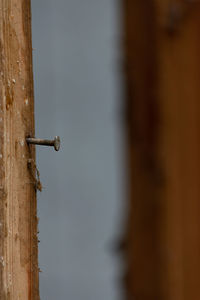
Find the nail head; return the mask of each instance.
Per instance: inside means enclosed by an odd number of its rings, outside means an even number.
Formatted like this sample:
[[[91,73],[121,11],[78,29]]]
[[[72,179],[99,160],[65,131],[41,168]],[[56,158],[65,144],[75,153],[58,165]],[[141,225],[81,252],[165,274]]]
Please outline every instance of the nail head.
[[[57,151],[59,151],[60,147],[60,137],[58,136],[57,135],[54,139],[54,149]]]

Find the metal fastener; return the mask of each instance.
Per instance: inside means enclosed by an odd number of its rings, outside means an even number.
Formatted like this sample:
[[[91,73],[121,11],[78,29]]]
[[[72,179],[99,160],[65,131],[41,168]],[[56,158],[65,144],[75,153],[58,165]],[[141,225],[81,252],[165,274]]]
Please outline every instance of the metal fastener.
[[[50,140],[42,139],[27,137],[26,140],[27,144],[43,145],[44,146],[53,146],[56,151],[59,151],[60,147],[60,138],[61,137],[57,136],[53,139],[55,140]]]

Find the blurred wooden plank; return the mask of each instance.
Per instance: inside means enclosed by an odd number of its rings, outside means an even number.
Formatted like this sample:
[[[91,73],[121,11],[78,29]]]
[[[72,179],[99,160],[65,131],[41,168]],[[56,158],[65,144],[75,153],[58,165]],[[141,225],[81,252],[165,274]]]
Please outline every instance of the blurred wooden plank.
[[[38,261],[37,238],[37,224],[36,205],[35,184],[33,176],[34,172],[34,166],[28,168],[28,161],[35,162],[35,155],[34,150],[30,150],[26,144],[25,137],[28,135],[34,135],[34,111],[33,88],[32,63],[31,27],[30,6],[30,1],[20,0],[0,0],[0,299],[3,300],[39,300],[38,283]]]
[[[147,300],[154,299],[186,300],[200,298],[199,278],[200,274],[200,242],[199,238],[200,230],[199,212],[200,184],[199,140],[200,126],[200,94],[200,59],[199,55],[200,41],[200,4],[196,3],[187,4],[183,1],[156,1],[124,0],[125,42],[127,98],[127,121],[130,186],[129,216],[127,224],[127,231],[125,253],[128,268],[125,277],[125,282],[127,293],[127,299]]]

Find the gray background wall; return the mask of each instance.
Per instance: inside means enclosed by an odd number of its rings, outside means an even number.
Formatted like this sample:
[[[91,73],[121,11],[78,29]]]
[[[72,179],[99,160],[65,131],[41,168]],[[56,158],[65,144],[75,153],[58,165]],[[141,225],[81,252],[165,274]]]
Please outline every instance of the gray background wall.
[[[112,253],[110,247],[117,236],[119,226],[122,195],[122,173],[121,152],[122,131],[119,118],[120,112],[120,80],[118,72],[119,44],[119,8],[115,0],[33,0],[32,4],[35,89],[36,136],[47,138],[60,134],[62,141],[62,150],[58,153],[48,148],[37,147],[37,161],[44,189],[42,193],[38,195],[38,205],[40,221],[39,226],[40,233],[39,258],[42,271],[40,276],[41,284],[41,300],[110,300],[119,299],[120,289],[117,283],[120,268],[118,261]]]

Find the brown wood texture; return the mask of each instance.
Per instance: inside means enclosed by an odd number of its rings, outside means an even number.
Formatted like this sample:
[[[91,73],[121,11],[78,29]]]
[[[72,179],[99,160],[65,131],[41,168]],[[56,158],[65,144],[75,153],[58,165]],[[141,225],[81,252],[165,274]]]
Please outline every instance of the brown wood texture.
[[[35,153],[33,147],[29,149],[24,138],[28,135],[34,135],[34,111],[33,88],[32,61],[31,24],[30,0],[0,0],[0,300],[39,300],[38,282],[37,217],[36,207],[35,166]]]
[[[124,0],[124,24],[126,68],[128,159],[127,163],[129,172],[130,184],[127,230],[124,253],[127,269],[125,275],[124,282],[128,300],[181,300],[200,299],[200,152],[200,15],[200,3],[193,1],[146,0]]]

